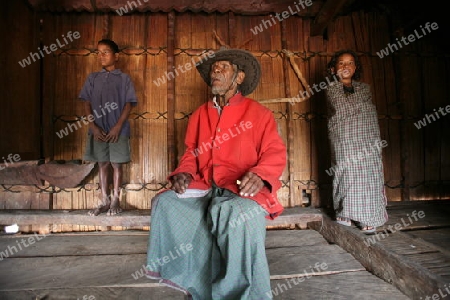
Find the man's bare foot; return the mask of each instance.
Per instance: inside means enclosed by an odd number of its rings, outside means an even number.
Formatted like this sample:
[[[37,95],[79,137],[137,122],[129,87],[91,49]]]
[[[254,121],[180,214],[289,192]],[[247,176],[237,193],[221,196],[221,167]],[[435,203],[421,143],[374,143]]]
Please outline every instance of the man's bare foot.
[[[91,216],[96,216],[100,214],[101,213],[107,212],[110,208],[111,201],[110,201],[109,197],[102,197],[100,194],[99,198],[101,199],[99,199],[97,207],[94,209],[89,211],[88,214]]]
[[[120,206],[119,196],[114,196],[108,211],[107,214],[109,216],[111,216],[119,214],[123,211],[121,207]]]

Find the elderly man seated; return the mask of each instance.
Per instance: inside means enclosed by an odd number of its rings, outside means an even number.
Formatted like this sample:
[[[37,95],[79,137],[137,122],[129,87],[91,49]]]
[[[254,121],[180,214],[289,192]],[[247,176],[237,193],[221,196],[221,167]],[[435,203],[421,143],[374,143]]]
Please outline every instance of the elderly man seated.
[[[160,282],[184,292],[190,297],[201,300],[212,299],[271,299],[270,275],[265,250],[266,218],[272,219],[278,216],[283,210],[276,193],[281,186],[280,179],[286,164],[286,147],[277,130],[277,124],[271,111],[254,100],[246,97],[257,87],[261,74],[260,64],[250,52],[236,49],[221,49],[211,58],[198,65],[197,69],[212,91],[212,99],[198,108],[190,117],[185,138],[186,150],[177,168],[167,177],[172,184],[171,189],[160,193],[152,200],[151,224],[147,260],[147,277],[160,280]]]

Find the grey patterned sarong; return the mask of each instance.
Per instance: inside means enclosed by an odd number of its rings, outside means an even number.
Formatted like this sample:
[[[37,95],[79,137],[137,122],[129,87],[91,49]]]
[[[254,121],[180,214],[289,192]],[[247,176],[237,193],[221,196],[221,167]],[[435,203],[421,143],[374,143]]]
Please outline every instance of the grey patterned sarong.
[[[152,202],[151,224],[147,260],[147,278],[158,279],[162,283],[190,294],[195,299],[204,300],[215,299],[270,299],[270,276],[265,252],[266,216],[267,212],[257,203],[253,200],[242,198],[227,190],[215,187],[203,197],[187,198],[179,198],[175,192],[170,190],[157,195]]]
[[[329,112],[328,131],[331,147],[333,167],[326,171],[329,175],[333,175],[333,197],[334,207],[339,217],[346,217],[370,226],[382,226],[387,220],[386,206],[387,202],[384,186],[384,179],[382,159],[382,145],[376,109],[372,101],[371,92],[368,84],[353,81],[354,93],[345,95],[342,83],[335,83],[326,89]]]

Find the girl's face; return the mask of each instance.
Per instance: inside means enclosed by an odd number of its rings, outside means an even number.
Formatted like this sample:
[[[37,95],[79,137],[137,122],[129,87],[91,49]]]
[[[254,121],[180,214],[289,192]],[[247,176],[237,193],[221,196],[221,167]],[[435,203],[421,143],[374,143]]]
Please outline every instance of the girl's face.
[[[342,79],[351,79],[353,76],[355,72],[356,68],[355,61],[354,57],[350,54],[345,53],[338,57],[335,68],[331,71],[337,73],[338,77]]]

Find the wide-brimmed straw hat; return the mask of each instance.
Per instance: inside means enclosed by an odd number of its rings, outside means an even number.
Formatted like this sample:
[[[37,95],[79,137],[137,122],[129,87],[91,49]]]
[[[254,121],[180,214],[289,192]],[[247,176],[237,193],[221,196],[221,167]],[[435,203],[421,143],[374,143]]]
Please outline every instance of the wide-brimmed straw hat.
[[[239,49],[232,49],[222,48],[215,52],[213,57],[209,58],[197,65],[197,69],[204,81],[211,87],[211,82],[210,75],[211,65],[217,61],[227,61],[238,66],[238,69],[243,71],[245,75],[244,81],[240,84],[239,89],[244,96],[253,92],[259,83],[261,75],[261,67],[257,59],[250,52]]]

